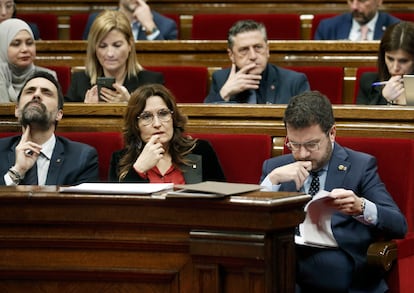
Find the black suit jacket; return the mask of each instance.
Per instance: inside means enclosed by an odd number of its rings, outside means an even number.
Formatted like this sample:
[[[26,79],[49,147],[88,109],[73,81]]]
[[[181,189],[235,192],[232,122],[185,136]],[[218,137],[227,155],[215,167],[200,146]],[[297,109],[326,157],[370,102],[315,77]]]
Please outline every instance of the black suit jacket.
[[[46,181],[46,185],[74,185],[86,182],[98,182],[99,178],[98,157],[96,149],[86,144],[75,142],[63,137],[56,136],[56,142],[51,159]],[[0,161],[2,162],[0,165],[0,185],[4,185],[4,175],[9,171],[7,170],[15,164],[15,149],[21,138],[20,134],[19,136],[8,137],[0,139]]]
[[[183,172],[186,184],[198,183],[204,181],[225,181],[225,177],[219,161],[215,152],[210,143],[204,140],[197,140],[196,146],[191,153],[185,157],[191,161],[191,165],[181,165],[180,167]],[[109,181],[114,182],[119,182],[118,177],[118,165],[121,158],[126,150],[125,149],[114,152],[112,155],[109,172]],[[137,174],[133,168],[131,168],[124,180],[124,182],[134,182],[149,183],[148,179],[143,179]]]
[[[85,97],[86,91],[92,87],[89,76],[87,75],[85,71],[80,71],[72,73],[71,81],[70,85],[65,97],[65,101],[70,102],[83,102]],[[130,78],[125,78],[123,86],[125,86],[130,93],[131,93],[140,86],[151,83],[164,84],[164,78],[162,73],[145,70],[141,70],[137,76],[133,76]]]

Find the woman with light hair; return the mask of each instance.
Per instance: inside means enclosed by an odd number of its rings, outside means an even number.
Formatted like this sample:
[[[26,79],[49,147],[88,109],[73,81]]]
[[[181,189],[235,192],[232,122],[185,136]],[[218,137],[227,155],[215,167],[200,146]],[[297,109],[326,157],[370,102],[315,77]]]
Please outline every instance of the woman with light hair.
[[[45,68],[33,65],[36,57],[36,47],[34,37],[29,25],[21,19],[11,18],[0,23],[0,103],[4,103],[15,102],[20,91],[23,85],[32,74],[37,71],[45,71],[50,73],[57,79],[56,72]]]
[[[107,10],[99,14],[93,23],[90,31],[88,37],[87,53],[85,66],[85,70],[73,73],[70,86],[65,98],[69,102],[75,102],[96,103],[100,101],[113,103],[126,102],[130,99],[130,93],[140,86],[149,83],[155,83],[164,84],[164,79],[161,73],[144,70],[137,60],[135,50],[135,43],[129,21],[123,13],[118,11]],[[115,82],[110,85],[103,86],[99,92],[97,84],[100,77],[114,78]]]

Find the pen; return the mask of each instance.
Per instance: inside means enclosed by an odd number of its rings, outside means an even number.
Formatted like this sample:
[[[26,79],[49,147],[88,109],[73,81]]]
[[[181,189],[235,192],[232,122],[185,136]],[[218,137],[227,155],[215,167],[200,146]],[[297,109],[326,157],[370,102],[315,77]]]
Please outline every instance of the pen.
[[[388,81],[382,81],[380,82],[376,82],[372,83],[372,85],[373,87],[378,86],[384,85],[388,83]]]

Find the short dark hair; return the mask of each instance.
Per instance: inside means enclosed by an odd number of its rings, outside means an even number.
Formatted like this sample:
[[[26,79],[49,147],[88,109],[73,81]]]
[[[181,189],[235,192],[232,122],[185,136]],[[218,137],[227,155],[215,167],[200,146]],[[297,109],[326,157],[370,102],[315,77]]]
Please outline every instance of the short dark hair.
[[[228,48],[232,48],[234,44],[234,37],[239,34],[241,33],[253,31],[260,31],[263,35],[265,41],[267,42],[267,34],[265,25],[263,23],[257,22],[253,20],[239,20],[241,21],[237,21],[230,29],[229,28],[227,42],[228,40]]]
[[[315,125],[319,125],[323,132],[327,133],[335,123],[331,101],[323,94],[317,91],[307,91],[296,96],[292,97],[284,113],[284,122],[285,126],[293,127],[295,129],[301,129]]]
[[[59,110],[63,109],[64,102],[64,98],[61,87],[59,83],[53,75],[45,71],[35,71],[26,81],[24,84],[17,97],[17,102],[19,102],[23,90],[29,81],[36,78],[44,78],[48,80],[54,84],[57,90],[58,96],[58,108]]]

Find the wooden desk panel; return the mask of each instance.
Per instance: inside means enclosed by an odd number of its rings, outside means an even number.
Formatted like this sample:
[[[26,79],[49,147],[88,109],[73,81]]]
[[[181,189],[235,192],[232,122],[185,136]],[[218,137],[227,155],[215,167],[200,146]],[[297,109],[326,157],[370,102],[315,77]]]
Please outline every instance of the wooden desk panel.
[[[0,187],[0,292],[160,292],[191,293],[204,292],[215,293],[236,292],[261,293],[292,292],[294,287],[294,252],[293,239],[294,227],[304,219],[303,206],[309,199],[308,195],[257,192],[221,200],[169,200],[147,196],[66,194],[56,193],[54,188],[21,187]]]

